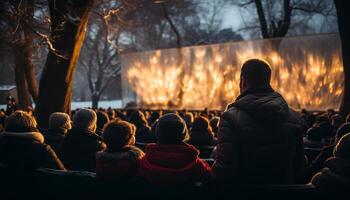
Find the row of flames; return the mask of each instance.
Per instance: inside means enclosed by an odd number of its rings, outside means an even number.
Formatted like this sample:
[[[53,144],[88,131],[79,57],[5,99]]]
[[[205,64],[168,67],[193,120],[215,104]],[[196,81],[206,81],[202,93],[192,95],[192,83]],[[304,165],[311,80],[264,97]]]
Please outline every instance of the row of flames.
[[[201,108],[222,109],[229,103],[233,101],[239,94],[239,89],[240,69],[243,62],[250,58],[260,58],[265,60],[271,65],[272,71],[272,77],[271,84],[274,89],[283,95],[289,105],[295,108],[320,109],[334,108],[338,105],[342,94],[343,80],[343,70],[341,58],[339,51],[332,52],[329,56],[319,55],[314,52],[309,52],[305,50],[300,54],[292,56],[279,53],[273,50],[253,50],[257,48],[245,48],[234,51],[222,51],[222,49],[202,47],[187,49],[181,52],[181,56],[173,56],[180,52],[172,51],[158,51],[145,55],[145,60],[135,59],[126,71],[126,78],[138,97],[139,102],[143,107],[154,108],[165,108],[172,106],[180,108],[203,109]]]

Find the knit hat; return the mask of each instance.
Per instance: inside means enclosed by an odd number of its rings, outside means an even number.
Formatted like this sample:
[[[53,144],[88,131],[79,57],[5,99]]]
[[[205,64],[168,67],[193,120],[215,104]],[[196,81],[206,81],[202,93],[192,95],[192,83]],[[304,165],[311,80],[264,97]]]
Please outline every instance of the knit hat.
[[[339,141],[336,146],[333,153],[335,157],[340,158],[346,159],[350,160],[350,133],[344,135]]]
[[[183,141],[187,141],[189,136],[188,137],[188,132],[185,121],[178,115],[176,114],[170,113],[162,116],[157,122],[155,133],[156,133],[157,142],[163,144],[175,144],[179,143]]]
[[[87,130],[94,132],[95,132],[96,128],[97,117],[95,112],[93,110],[89,109],[80,109],[75,115],[73,119],[73,127],[80,129]]]
[[[70,116],[68,114],[61,112],[55,112],[51,114],[49,118],[49,129],[52,129],[63,128],[68,130],[71,129],[71,123]]]

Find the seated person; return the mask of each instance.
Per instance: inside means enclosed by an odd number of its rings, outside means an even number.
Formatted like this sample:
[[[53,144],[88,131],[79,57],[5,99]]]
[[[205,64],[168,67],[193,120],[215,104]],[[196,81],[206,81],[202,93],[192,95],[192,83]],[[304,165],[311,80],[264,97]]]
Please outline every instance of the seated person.
[[[338,129],[335,138],[335,144],[328,145],[322,148],[322,149],[315,159],[312,162],[306,171],[307,180],[310,180],[310,177],[315,173],[321,170],[324,166],[324,162],[328,159],[332,157],[333,157],[333,152],[336,145],[339,141],[341,137],[350,132],[350,123],[345,123]]]
[[[23,111],[15,111],[6,119],[5,124],[5,132],[0,133],[0,163],[3,165],[18,169],[34,169],[42,167],[63,170],[65,170],[64,166],[49,145],[45,144],[43,135],[38,131],[37,127],[37,123],[34,117]]]
[[[326,161],[324,167],[322,171],[318,173],[312,178],[311,183],[317,187],[324,189],[330,190],[349,189],[350,181],[350,132],[341,138],[337,144],[335,148],[333,153],[334,157],[331,158]]]
[[[217,142],[217,139],[215,138],[210,125],[208,119],[202,116],[196,117],[193,123],[192,126],[190,133],[190,138],[189,143],[193,145],[200,146],[215,146]]]
[[[103,134],[103,138],[107,146],[107,148],[103,151],[98,152],[96,155],[96,173],[98,178],[106,180],[127,180],[131,178],[138,172],[139,162],[144,155],[143,151],[133,145],[135,144],[135,128],[133,128],[133,125],[125,121],[113,121],[105,125]]]
[[[209,178],[211,170],[209,165],[198,157],[199,151],[194,146],[190,145],[185,142],[188,138],[188,133],[185,121],[176,114],[169,113],[164,115],[158,120],[155,131],[156,133],[157,143],[146,146],[145,156],[141,160],[138,176],[142,178],[153,186],[176,186],[197,181],[203,181]]]
[[[53,148],[57,155],[60,155],[61,151],[61,147],[65,136],[68,131],[72,128],[71,123],[70,117],[68,114],[60,112],[55,112],[50,115],[49,120],[49,127],[48,131],[44,134],[45,140],[45,142],[51,146]]]
[[[73,122],[73,127],[67,134],[64,139],[62,146],[62,150],[61,154],[62,160],[67,169],[74,170],[83,170],[93,172],[95,171],[95,166],[96,162],[95,157],[97,152],[105,149],[105,144],[100,136],[95,133],[97,125],[96,126],[97,118],[96,113],[90,109],[81,109],[74,115]]]

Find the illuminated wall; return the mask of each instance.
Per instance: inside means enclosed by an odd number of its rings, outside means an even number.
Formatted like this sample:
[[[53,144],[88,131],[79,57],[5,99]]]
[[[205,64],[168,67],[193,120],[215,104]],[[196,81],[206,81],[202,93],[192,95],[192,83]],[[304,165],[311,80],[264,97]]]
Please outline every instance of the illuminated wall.
[[[284,96],[290,106],[298,109],[303,108],[315,110],[331,108],[337,108],[341,99],[343,82],[341,50],[339,38],[337,34],[283,38],[283,40],[275,39],[237,42],[213,45],[187,47],[180,49],[171,49],[124,54],[121,56],[122,66],[123,104],[135,99],[142,108],[164,108],[173,107],[177,108],[200,109],[206,108],[217,109],[224,109],[227,104],[235,100],[239,93],[239,83],[240,69],[243,62],[250,58],[262,58],[270,63],[272,70],[272,87]]]

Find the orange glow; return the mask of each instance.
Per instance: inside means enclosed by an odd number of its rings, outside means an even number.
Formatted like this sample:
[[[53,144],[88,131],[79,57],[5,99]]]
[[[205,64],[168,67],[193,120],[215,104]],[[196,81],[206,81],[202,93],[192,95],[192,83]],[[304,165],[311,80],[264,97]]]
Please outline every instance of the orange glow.
[[[138,102],[144,107],[155,108],[166,108],[170,102],[181,108],[203,108],[222,109],[239,95],[240,66],[249,58],[260,58],[269,62],[272,69],[272,77],[271,84],[274,89],[282,94],[290,105],[295,108],[319,109],[336,108],[341,100],[343,81],[343,68],[339,47],[337,42],[329,42],[334,43],[333,47],[328,48],[326,53],[322,52],[320,48],[308,45],[303,41],[298,43],[297,38],[285,40],[281,44],[278,52],[270,48],[261,48],[266,46],[266,41],[230,43],[219,45],[192,47],[182,49],[181,62],[177,61],[179,57],[174,49],[151,52],[141,52],[128,57],[128,62],[125,73],[127,81],[137,95]],[[338,37],[332,35],[328,38],[338,41]],[[182,90],[183,96],[182,102],[180,93]]]

